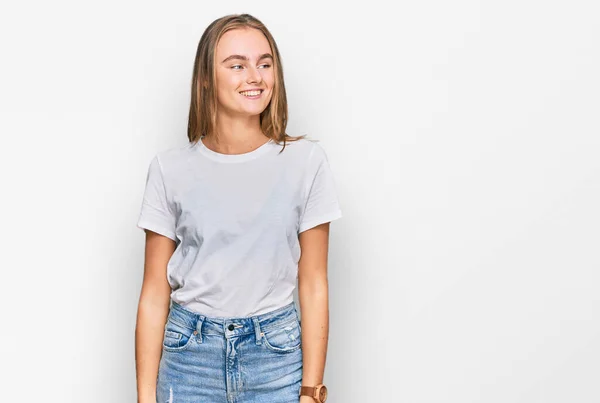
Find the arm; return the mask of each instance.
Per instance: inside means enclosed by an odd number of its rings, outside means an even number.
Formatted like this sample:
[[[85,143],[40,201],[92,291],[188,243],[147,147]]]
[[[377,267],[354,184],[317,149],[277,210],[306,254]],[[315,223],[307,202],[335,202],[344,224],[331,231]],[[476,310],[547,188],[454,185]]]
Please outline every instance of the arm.
[[[303,373],[302,386],[315,386],[323,381],[327,349],[329,329],[328,290],[327,268],[329,233],[329,221],[300,233],[299,238],[301,249],[301,257],[299,262],[298,285],[298,291],[301,314],[302,346],[303,352]],[[301,396],[300,403],[314,403],[313,399],[306,396]]]
[[[159,364],[162,352],[162,341],[164,334],[164,327],[168,316],[171,290],[167,280],[166,270],[167,264],[175,249],[176,244],[173,240],[145,229],[146,236],[144,274],[138,308],[135,335],[135,351],[137,382],[138,403],[156,403],[156,384]]]

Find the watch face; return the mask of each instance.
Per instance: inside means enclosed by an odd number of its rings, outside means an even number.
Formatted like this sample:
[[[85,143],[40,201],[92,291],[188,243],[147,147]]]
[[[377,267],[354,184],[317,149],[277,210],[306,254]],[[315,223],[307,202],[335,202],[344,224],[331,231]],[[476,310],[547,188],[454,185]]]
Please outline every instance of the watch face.
[[[320,402],[325,402],[327,397],[327,390],[326,386],[323,385],[320,389],[319,394],[319,398]]]

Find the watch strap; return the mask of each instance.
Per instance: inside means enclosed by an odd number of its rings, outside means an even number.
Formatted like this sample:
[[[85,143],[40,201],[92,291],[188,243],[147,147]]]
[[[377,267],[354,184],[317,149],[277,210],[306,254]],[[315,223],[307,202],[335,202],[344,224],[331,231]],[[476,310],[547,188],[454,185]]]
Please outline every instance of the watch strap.
[[[327,389],[324,384],[320,383],[314,387],[302,386],[300,388],[299,396],[310,396],[315,402],[320,403],[324,403],[327,399],[326,395]],[[326,392],[322,399],[321,395],[324,393],[321,392]]]
[[[316,387],[301,386],[299,396],[310,396],[318,402],[318,398],[315,395],[316,391]]]

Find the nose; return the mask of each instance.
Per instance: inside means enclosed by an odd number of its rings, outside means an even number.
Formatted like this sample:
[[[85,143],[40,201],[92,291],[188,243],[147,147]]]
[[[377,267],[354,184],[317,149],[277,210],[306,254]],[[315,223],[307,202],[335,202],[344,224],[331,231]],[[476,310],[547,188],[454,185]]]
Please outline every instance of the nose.
[[[262,81],[262,77],[260,73],[257,68],[248,68],[247,84],[248,83],[256,83]]]

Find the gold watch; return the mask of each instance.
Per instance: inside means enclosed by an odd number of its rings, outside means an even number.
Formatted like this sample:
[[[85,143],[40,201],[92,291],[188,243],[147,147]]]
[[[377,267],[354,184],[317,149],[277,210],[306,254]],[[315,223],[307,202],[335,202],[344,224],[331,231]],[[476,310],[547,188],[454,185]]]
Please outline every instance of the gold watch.
[[[327,398],[327,389],[324,384],[320,384],[314,387],[301,386],[299,396],[309,396],[313,398],[317,403],[324,403]]]

